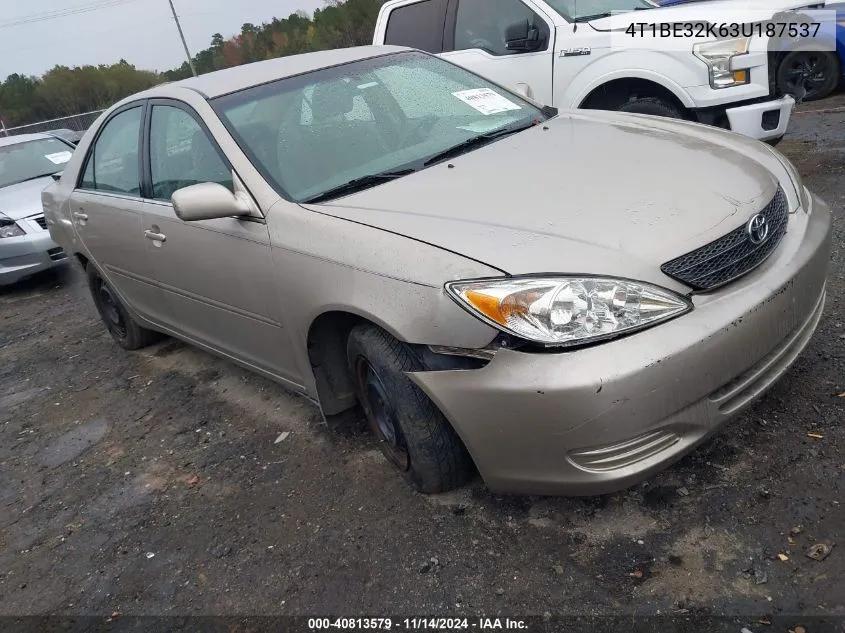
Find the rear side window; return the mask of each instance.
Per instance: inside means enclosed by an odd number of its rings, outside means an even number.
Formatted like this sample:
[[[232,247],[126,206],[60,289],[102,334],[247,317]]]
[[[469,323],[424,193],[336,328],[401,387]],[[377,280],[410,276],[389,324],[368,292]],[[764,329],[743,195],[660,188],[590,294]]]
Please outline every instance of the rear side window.
[[[446,0],[424,0],[394,9],[389,15],[384,44],[405,46],[419,49],[431,53],[439,53],[443,51],[443,36],[446,8]]]
[[[119,113],[107,122],[90,153],[82,181],[80,186],[85,189],[132,195],[140,195],[139,148],[139,136],[143,112],[143,108],[139,106]]]

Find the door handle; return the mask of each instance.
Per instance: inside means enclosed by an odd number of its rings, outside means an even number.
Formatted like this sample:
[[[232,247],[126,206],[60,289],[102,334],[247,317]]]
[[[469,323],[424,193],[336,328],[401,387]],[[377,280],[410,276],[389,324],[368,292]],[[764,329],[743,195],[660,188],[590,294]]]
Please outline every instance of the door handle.
[[[165,242],[167,237],[163,234],[150,230],[145,230],[144,234],[146,238],[152,240],[156,242]]]
[[[73,212],[73,214],[72,214],[74,218],[83,222],[88,220],[88,215],[84,213],[80,212]]]

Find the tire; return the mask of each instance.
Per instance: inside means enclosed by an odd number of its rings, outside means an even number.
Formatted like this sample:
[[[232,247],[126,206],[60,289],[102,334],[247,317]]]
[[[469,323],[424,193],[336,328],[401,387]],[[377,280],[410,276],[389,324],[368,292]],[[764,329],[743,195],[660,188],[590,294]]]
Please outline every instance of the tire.
[[[784,57],[778,69],[776,81],[778,89],[783,93],[793,95],[797,100],[810,101],[818,100],[826,97],[836,89],[840,78],[840,61],[835,53],[827,51],[799,51],[792,51]],[[800,94],[802,87],[805,94]]]
[[[160,334],[141,327],[128,312],[113,289],[103,277],[93,264],[88,263],[85,269],[88,281],[89,289],[98,312],[106,327],[113,338],[121,347],[127,350],[135,350],[148,346],[160,338]]]
[[[353,327],[348,339],[347,354],[358,399],[371,430],[375,436],[385,457],[403,476],[412,487],[423,493],[439,493],[461,486],[474,475],[474,465],[466,449],[453,428],[430,399],[406,376],[405,372],[421,370],[423,366],[410,348],[371,323]]]
[[[635,98],[617,107],[616,110],[622,112],[643,114],[671,118],[683,119],[684,117],[680,109],[673,104],[658,97],[644,97],[640,98]]]

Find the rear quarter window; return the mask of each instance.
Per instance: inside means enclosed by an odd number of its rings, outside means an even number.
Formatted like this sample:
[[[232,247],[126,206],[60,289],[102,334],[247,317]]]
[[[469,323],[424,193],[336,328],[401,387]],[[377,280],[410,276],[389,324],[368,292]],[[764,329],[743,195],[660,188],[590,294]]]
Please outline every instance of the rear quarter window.
[[[431,53],[443,53],[443,39],[446,10],[446,0],[422,0],[412,4],[401,6],[391,11],[388,17],[384,44],[412,47]]]

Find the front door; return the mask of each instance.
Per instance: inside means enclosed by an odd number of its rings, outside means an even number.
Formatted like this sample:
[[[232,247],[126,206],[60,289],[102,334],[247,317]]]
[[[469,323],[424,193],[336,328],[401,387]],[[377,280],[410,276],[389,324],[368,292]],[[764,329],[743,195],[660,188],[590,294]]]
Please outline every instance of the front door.
[[[141,316],[159,323],[168,316],[163,294],[155,284],[142,223],[142,199],[140,193],[140,154],[141,124],[144,117],[144,105],[140,104],[118,111],[105,124],[89,150],[82,177],[69,202],[72,221],[79,237],[95,264],[129,307]]]
[[[281,325],[279,295],[274,284],[272,255],[268,229],[263,219],[235,217],[191,222],[185,222],[176,217],[170,199],[175,190],[194,184],[214,181],[234,191],[232,168],[195,113],[179,102],[153,101],[151,105],[149,136],[150,195],[144,204],[144,227],[156,279],[163,289],[174,315],[173,327],[187,337],[258,369],[298,384],[299,378],[287,333]]]
[[[533,98],[544,105],[553,105],[553,23],[538,11],[521,0],[452,0],[447,21],[442,57],[508,88],[517,89],[527,86]],[[510,27],[527,23],[537,38],[528,50],[509,49],[506,43],[506,33]]]

